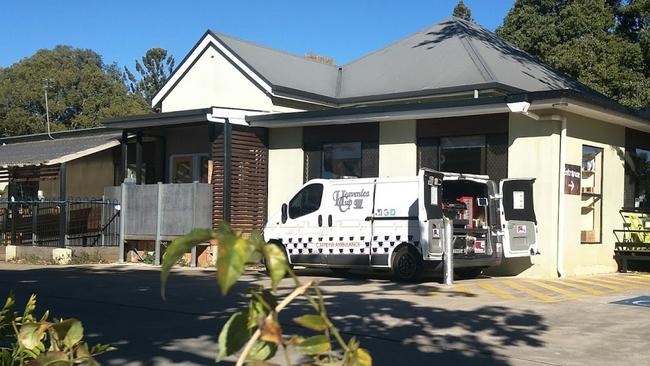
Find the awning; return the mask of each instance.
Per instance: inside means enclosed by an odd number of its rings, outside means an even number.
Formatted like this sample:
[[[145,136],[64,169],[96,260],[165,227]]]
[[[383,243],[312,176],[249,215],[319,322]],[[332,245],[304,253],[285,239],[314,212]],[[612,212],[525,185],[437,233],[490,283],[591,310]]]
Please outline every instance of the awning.
[[[57,133],[53,134],[54,139],[50,139],[48,135],[34,135],[0,139],[0,168],[5,169],[12,167],[51,165],[63,163],[114,147],[120,144],[121,132],[113,130],[95,129],[91,131],[77,131],[65,133]]]

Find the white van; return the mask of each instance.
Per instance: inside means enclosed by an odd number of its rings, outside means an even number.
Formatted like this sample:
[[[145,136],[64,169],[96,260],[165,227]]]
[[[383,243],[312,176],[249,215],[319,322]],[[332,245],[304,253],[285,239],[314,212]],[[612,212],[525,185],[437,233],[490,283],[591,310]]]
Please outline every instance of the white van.
[[[533,178],[502,180],[498,186],[486,176],[444,173],[422,168],[417,176],[403,177],[325,180],[317,179],[307,182],[267,223],[264,229],[264,236],[267,243],[281,246],[287,255],[290,264],[311,267],[325,267],[342,272],[352,268],[377,268],[390,269],[398,280],[415,281],[425,269],[434,269],[442,264],[443,257],[443,215],[452,219],[454,230],[454,264],[456,273],[461,277],[476,277],[484,268],[500,264],[503,257],[521,257],[537,254],[536,239],[536,221],[533,203]]]

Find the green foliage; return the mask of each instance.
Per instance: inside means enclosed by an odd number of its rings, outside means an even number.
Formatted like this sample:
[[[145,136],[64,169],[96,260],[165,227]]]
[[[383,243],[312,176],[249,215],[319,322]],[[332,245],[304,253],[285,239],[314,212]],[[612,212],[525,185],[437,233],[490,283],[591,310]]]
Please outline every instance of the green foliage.
[[[271,288],[256,288],[247,290],[248,307],[236,312],[230,317],[221,330],[218,337],[218,345],[217,362],[239,353],[237,365],[242,365],[247,361],[265,361],[275,356],[279,348],[283,350],[285,364],[292,364],[287,347],[292,347],[311,358],[310,364],[328,364],[368,366],[372,365],[372,359],[368,352],[359,347],[359,343],[354,337],[346,343],[337,329],[328,317],[322,294],[317,282],[313,280],[303,283],[289,267],[285,253],[277,244],[266,244],[259,233],[253,233],[249,238],[245,238],[225,225],[221,225],[214,233],[203,230],[195,230],[187,236],[171,243],[163,259],[163,268],[161,273],[162,291],[164,298],[164,288],[171,269],[181,255],[200,243],[216,238],[218,242],[218,254],[216,275],[222,294],[226,295],[243,273],[245,264],[263,258],[271,279]],[[281,311],[299,297],[304,298],[313,312],[294,318],[295,323],[316,334],[306,338],[295,335],[289,336],[284,334],[278,316]],[[277,292],[278,285],[287,276],[291,277],[294,287],[289,294],[280,299]],[[334,340],[343,351],[334,353],[332,344]]]
[[[46,112],[44,92],[47,87],[49,109],[52,131],[59,130],[85,128],[99,126],[100,120],[112,117],[145,113],[149,110],[143,98],[129,92],[116,65],[106,65],[98,54],[91,50],[73,48],[69,46],[57,46],[51,50],[44,49],[6,68],[0,69],[0,137],[22,134],[46,132]]]
[[[650,37],[647,30],[650,25],[650,0],[617,1],[613,0],[517,0],[505,19],[503,25],[497,29],[497,34],[525,51],[537,56],[551,66],[564,72],[595,90],[612,98],[625,105],[633,107],[642,107],[650,104]]]
[[[129,83],[129,87],[132,93],[140,95],[150,104],[155,95],[164,85],[172,73],[175,65],[175,60],[172,55],[168,55],[167,50],[160,48],[150,48],[141,59],[142,62],[136,60],[135,69],[139,75],[139,79],[125,66],[125,77]]]
[[[36,295],[31,295],[21,316],[14,311],[15,301],[13,294],[9,296],[0,312],[0,365],[5,366],[22,365],[39,366],[53,365],[60,366],[71,366],[77,364],[81,364],[93,366],[99,363],[93,358],[100,354],[113,350],[111,346],[99,344],[91,347],[84,341],[84,331],[82,323],[78,319],[73,319],[49,321],[49,312],[45,312],[40,318],[35,317],[34,313],[36,309]]]
[[[454,7],[452,15],[455,17],[469,21],[473,22],[472,13],[470,8],[465,4],[463,0],[459,0],[458,4]]]

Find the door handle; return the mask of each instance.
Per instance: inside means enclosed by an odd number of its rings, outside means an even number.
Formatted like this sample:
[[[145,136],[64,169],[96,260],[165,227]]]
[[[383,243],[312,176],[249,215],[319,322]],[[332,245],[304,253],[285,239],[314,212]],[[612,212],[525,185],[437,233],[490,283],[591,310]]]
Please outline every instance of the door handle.
[[[328,226],[331,227],[332,227],[332,215],[330,215],[332,214],[328,215]]]
[[[322,227],[323,222],[322,215],[319,214],[318,217],[318,226],[321,227]]]

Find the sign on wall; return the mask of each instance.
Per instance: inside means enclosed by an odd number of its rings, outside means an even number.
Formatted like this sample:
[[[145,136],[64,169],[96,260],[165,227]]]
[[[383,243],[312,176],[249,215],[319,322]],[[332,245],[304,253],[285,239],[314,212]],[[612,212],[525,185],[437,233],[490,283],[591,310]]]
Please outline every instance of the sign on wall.
[[[564,193],[568,195],[580,195],[581,187],[581,168],[579,165],[565,164],[564,173]]]

